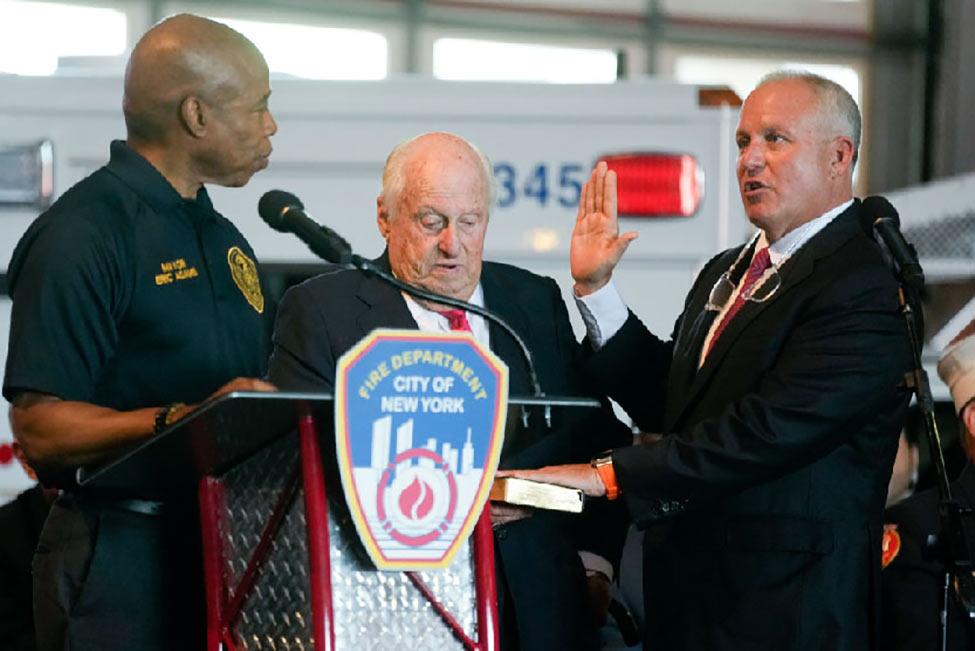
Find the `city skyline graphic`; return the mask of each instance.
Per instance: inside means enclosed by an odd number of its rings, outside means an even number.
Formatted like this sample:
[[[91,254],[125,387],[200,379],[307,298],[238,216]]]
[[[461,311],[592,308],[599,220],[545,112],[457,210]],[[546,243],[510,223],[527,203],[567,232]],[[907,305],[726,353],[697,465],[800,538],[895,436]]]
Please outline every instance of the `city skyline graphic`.
[[[436,454],[443,460],[453,477],[457,495],[456,514],[466,514],[472,508],[475,496],[483,474],[483,468],[475,463],[475,452],[472,440],[473,432],[470,426],[464,427],[465,432],[436,436],[426,436],[416,430],[416,419],[411,416],[396,421],[390,414],[372,420],[369,465],[353,467],[356,482],[365,496],[373,495],[375,499],[367,497],[362,502],[365,517],[375,534],[377,541],[405,557],[415,554],[419,558],[428,556],[431,550],[443,550],[449,546],[463,524],[464,516],[446,519],[447,473],[428,456],[418,455],[394,465],[395,459],[405,452],[422,450]],[[394,539],[385,525],[389,523],[379,517],[377,507],[380,496],[380,484],[386,470],[392,470],[392,476],[388,478],[390,485],[386,492],[385,511],[396,529],[407,533],[428,530],[432,524],[443,521],[442,535],[420,549],[412,550],[410,546]],[[421,520],[409,521],[415,510],[404,509],[398,498],[419,482],[439,497]]]
[[[401,453],[414,448],[414,431],[415,419],[410,417],[396,427],[395,452],[391,452],[392,442],[392,415],[386,415],[373,420],[370,464],[371,468],[381,472]],[[464,442],[459,450],[451,441],[441,441],[435,436],[427,437],[423,447],[440,455],[455,475],[465,475],[476,469],[474,465],[474,448],[471,440],[472,428],[467,426]],[[412,460],[396,464],[396,474],[397,478],[412,464]],[[417,459],[417,466],[434,468],[433,460],[427,458]]]

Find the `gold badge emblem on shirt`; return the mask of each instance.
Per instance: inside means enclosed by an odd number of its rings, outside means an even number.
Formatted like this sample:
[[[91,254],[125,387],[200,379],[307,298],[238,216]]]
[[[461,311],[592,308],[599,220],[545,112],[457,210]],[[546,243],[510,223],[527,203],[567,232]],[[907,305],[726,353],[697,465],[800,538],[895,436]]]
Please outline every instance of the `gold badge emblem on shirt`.
[[[235,246],[228,250],[227,259],[233,279],[235,283],[253,309],[259,313],[263,313],[264,305],[264,299],[261,289],[256,264],[239,247]]]

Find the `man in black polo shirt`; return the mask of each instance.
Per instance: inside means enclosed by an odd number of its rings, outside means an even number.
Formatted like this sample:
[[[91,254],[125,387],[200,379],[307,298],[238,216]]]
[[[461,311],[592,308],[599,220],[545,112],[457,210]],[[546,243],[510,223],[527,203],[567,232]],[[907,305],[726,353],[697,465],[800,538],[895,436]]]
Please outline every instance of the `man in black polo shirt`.
[[[175,499],[161,504],[86,494],[72,480],[77,466],[108,460],[185,414],[189,404],[231,390],[274,388],[251,378],[264,373],[266,308],[252,249],[236,228],[213,209],[203,183],[240,187],[267,164],[276,125],[268,109],[268,69],[261,54],[245,37],[221,24],[183,14],[163,21],[145,34],[133,50],[126,73],[123,106],[129,139],[112,143],[110,162],[67,192],[32,224],[17,246],[8,269],[13,306],[10,343],[3,392],[11,404],[13,432],[44,481],[64,489],[46,524],[34,559],[36,623],[39,649],[185,649],[202,647],[204,614],[194,500]]]

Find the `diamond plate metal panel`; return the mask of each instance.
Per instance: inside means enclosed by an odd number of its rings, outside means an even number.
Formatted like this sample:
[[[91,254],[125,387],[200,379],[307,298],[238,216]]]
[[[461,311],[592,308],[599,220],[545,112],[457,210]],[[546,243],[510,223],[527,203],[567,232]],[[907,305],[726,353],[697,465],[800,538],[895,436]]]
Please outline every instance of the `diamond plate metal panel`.
[[[358,545],[354,524],[340,516],[336,519],[337,509],[330,510],[329,528],[332,589],[337,649],[351,649],[367,651],[400,651],[404,649],[464,649],[462,645],[405,574],[401,572],[381,572],[371,569],[355,550]],[[418,573],[437,598],[457,620],[467,635],[476,640],[476,611],[472,549],[469,540],[459,550],[452,565],[444,570]]]
[[[265,650],[312,649],[311,607],[307,592],[308,570],[303,506],[300,492],[287,511],[281,527],[272,541],[270,551],[235,628],[242,649]],[[230,471],[224,479],[224,490],[226,518],[223,523],[225,571],[232,590],[239,583],[266,524],[293,468],[298,464],[297,437],[290,434]]]
[[[360,651],[454,649],[465,648],[404,573],[375,571],[367,560],[343,505],[337,505],[330,499],[329,524],[331,575],[336,650]],[[307,546],[302,493],[300,489],[272,543],[266,562],[235,628],[240,649],[286,651],[314,648],[308,582]],[[224,479],[225,517],[221,525],[226,577],[232,590],[238,584],[276,502],[298,460],[297,437],[290,434],[230,471]],[[443,571],[419,573],[421,577],[472,639],[476,639],[476,609],[472,547],[468,540],[459,551],[452,566]],[[340,495],[337,486],[331,495]]]

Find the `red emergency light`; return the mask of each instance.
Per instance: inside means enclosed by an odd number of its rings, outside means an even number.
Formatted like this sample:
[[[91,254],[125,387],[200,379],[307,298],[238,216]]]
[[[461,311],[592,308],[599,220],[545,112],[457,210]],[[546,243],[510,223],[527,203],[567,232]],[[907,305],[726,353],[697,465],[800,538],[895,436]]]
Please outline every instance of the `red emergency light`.
[[[618,182],[618,215],[628,217],[689,217],[697,211],[704,193],[704,182],[703,171],[694,157],[688,154],[632,153],[602,156],[599,160],[605,161],[610,169],[616,171]]]

